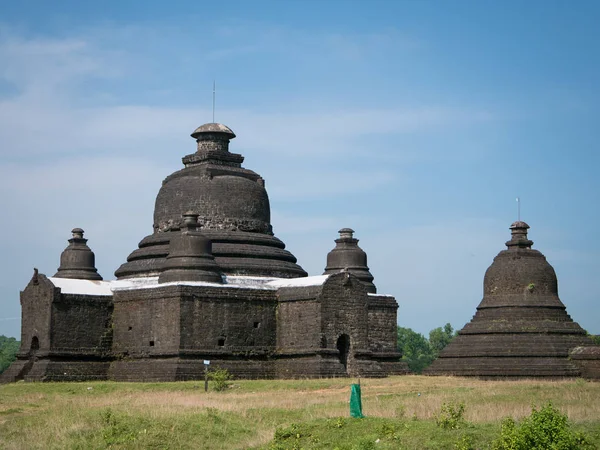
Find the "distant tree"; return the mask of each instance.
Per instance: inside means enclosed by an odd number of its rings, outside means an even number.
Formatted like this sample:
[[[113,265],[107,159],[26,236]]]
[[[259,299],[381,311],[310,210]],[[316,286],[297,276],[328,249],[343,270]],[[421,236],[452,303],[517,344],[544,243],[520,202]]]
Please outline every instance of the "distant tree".
[[[423,335],[414,331],[409,328],[397,327],[397,345],[409,367],[414,373],[420,373],[435,360],[443,349],[457,334],[449,322],[443,327],[439,327],[430,331],[428,339]]]
[[[457,334],[450,323],[446,323],[443,328],[441,327],[436,328],[430,331],[429,336],[429,343],[434,356],[436,359],[440,353],[450,342]]]
[[[398,348],[403,354],[402,358],[406,361],[412,372],[421,373],[423,369],[427,367],[435,359],[428,341],[422,334],[416,332],[409,328],[398,327]]]
[[[600,345],[600,335],[589,335],[589,337],[593,340],[594,344],[599,345]]]
[[[0,335],[0,373],[7,369],[10,365],[16,358],[16,354],[20,346],[20,342],[12,337],[7,337],[3,335]]]

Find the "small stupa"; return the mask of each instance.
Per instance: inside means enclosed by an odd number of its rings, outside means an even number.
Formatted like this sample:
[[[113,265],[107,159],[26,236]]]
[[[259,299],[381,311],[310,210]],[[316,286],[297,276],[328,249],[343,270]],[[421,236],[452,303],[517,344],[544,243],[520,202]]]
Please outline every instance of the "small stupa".
[[[506,244],[507,249],[500,252],[486,272],[484,279],[484,296],[473,317],[424,373],[430,375],[449,375],[486,377],[572,377],[581,375],[581,369],[569,359],[569,351],[577,346],[593,344],[583,328],[571,319],[558,295],[558,284],[555,272],[542,253],[531,248],[534,243],[527,236],[529,225],[522,221],[517,221],[510,226],[512,237]]]
[[[374,278],[367,265],[367,255],[358,245],[359,240],[353,237],[354,230],[348,228],[344,228],[338,231],[340,237],[335,240],[337,246],[327,254],[327,264],[323,275],[328,275],[344,271],[348,271],[357,277],[365,286],[368,292],[374,294],[378,291],[373,283]]]

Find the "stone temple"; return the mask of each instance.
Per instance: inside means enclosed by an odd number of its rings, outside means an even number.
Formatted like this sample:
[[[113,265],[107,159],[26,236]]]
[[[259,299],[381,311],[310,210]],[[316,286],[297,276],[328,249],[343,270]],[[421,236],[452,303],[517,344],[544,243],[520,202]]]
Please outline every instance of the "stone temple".
[[[264,180],[256,173],[242,167],[243,155],[229,152],[229,143],[236,135],[226,126],[210,122],[191,133],[197,144],[197,152],[183,157],[183,168],[164,179],[155,204],[153,229],[115,272],[116,280],[105,282],[95,268],[95,257],[78,227],[61,257],[59,271],[50,278],[36,271],[21,294],[22,316],[21,346],[15,362],[0,377],[2,383],[23,379],[29,381],[115,380],[160,381],[196,379],[204,377],[204,361],[226,369],[239,378],[277,378],[357,376],[376,377],[409,372],[396,348],[397,301],[391,296],[377,294],[365,255],[351,229],[344,228],[328,256],[324,275],[308,276],[281,240],[274,236],[270,220],[270,206]]]
[[[527,236],[528,224],[519,220],[511,225],[512,238],[506,243],[507,249],[500,252],[485,273],[484,282],[484,296],[473,318],[458,334],[424,373],[430,375],[451,375],[487,377],[573,377],[582,375],[591,378],[598,378],[600,371],[595,372],[598,360],[597,347],[579,347],[594,345],[581,327],[571,319],[558,295],[558,284],[555,272],[542,253],[531,248],[533,243]]]

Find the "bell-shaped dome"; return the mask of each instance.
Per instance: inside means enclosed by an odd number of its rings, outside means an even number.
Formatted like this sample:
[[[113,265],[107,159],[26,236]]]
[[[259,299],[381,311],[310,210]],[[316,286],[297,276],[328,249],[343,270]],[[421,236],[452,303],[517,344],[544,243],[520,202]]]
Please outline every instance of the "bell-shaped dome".
[[[161,232],[179,228],[181,224],[181,209],[189,208],[199,213],[199,222],[204,230],[209,229],[231,231],[248,231],[269,234],[273,232],[270,223],[270,208],[268,196],[264,187],[255,180],[239,176],[225,175],[213,177],[207,174],[204,167],[195,167],[177,172],[166,179],[156,198],[154,217],[154,227]]]
[[[225,274],[276,277],[306,277],[306,272],[296,264],[296,258],[285,249],[285,245],[274,236],[270,222],[270,205],[264,181],[257,173],[242,167],[243,155],[229,152],[229,142],[235,135],[231,129],[222,124],[210,123],[197,128],[192,134],[197,144],[197,152],[183,157],[184,168],[165,178],[156,199],[154,215],[154,233],[141,241],[138,249],[131,253],[127,261],[115,273],[118,278],[125,278],[157,275],[162,271],[169,248],[169,243],[174,231],[178,233],[182,226],[182,213],[190,210],[198,214],[198,222],[204,236],[212,241],[215,260]]]
[[[474,316],[442,352],[439,357],[424,373],[434,375],[451,375],[489,377],[565,377],[578,376],[581,370],[569,360],[569,349],[591,343],[584,330],[567,314],[565,306],[558,297],[558,285],[555,272],[542,253],[531,248],[533,242],[527,238],[528,225],[521,221],[511,224],[512,237],[506,244],[508,249],[500,252],[486,272],[484,279],[484,296]]]
[[[66,249],[62,252],[60,259],[60,266],[54,277],[63,278],[98,280],[102,280],[102,277],[97,272],[95,265],[95,256],[91,249],[87,245],[87,239],[83,238],[84,231],[80,228],[76,228],[72,230],[72,238],[68,240],[69,244]]]
[[[513,222],[510,228],[512,233],[511,240],[505,243],[508,249],[500,252],[495,258],[491,266],[487,269],[484,279],[484,298],[479,307],[514,306],[545,306],[564,307],[558,296],[558,284],[555,272],[542,253],[531,248],[533,242],[527,238],[528,225],[523,221]]]
[[[218,266],[212,254],[212,244],[203,234],[197,231],[198,221],[198,215],[190,212],[183,215],[184,223],[180,235],[171,237],[169,248],[169,252],[162,272],[159,277],[159,283],[190,281],[199,282],[197,281],[218,283],[222,283],[222,277]]]
[[[372,293],[376,293],[376,287],[373,283],[374,278],[370,272],[367,263],[367,255],[358,245],[359,240],[353,237],[354,230],[347,228],[339,230],[340,237],[335,240],[337,246],[327,254],[327,263],[324,274],[331,274],[346,270],[356,276],[367,288],[368,292]]]

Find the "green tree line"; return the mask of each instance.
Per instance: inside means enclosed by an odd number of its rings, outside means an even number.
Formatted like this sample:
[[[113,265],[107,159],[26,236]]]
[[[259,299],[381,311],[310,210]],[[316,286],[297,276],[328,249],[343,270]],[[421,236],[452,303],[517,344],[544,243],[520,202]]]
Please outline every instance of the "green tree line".
[[[7,337],[3,335],[0,335],[0,373],[7,369],[10,365],[16,358],[16,354],[20,346],[20,341],[18,341],[13,337]]]
[[[414,373],[420,373],[435,360],[444,348],[457,334],[450,323],[446,323],[443,327],[439,327],[434,329],[429,332],[429,339],[422,334],[416,332],[411,329],[398,326],[397,331],[397,345],[409,367]]]

